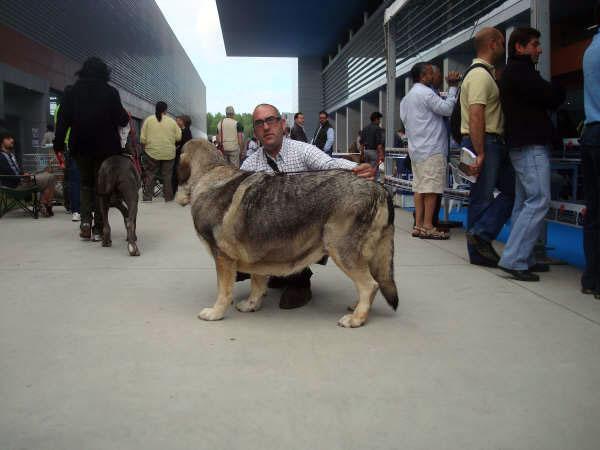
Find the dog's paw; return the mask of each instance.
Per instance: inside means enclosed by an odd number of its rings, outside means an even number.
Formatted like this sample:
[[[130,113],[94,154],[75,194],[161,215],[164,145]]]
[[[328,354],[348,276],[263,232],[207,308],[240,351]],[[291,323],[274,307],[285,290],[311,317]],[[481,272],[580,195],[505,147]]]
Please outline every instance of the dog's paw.
[[[356,308],[359,302],[359,300],[356,301],[347,307],[348,310],[353,312]]]
[[[205,308],[198,314],[198,318],[203,320],[210,321],[215,321],[220,320],[223,318],[223,314],[220,314],[214,311],[214,308]]]
[[[128,246],[128,251],[130,256],[140,256],[140,253],[138,248],[136,244],[133,244],[129,243]]]
[[[347,314],[349,315],[345,315],[338,321],[338,325],[345,328],[354,328],[359,327],[363,325],[366,319],[360,318],[358,318],[351,314]]]
[[[242,300],[244,301],[239,301],[235,306],[238,311],[243,312],[254,312],[259,310],[261,306],[258,302],[254,301],[246,300]]]

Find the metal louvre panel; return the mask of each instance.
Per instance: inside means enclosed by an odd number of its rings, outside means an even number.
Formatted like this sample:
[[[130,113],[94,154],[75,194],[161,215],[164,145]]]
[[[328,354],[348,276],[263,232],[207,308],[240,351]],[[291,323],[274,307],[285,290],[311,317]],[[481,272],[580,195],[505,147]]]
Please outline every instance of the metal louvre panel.
[[[0,5],[0,21],[29,38],[80,63],[90,56],[100,56],[112,69],[111,81],[116,85],[151,103],[161,100],[168,102],[170,112],[174,114],[190,114],[195,127],[205,129],[205,86],[156,4],[151,0],[96,0],[92,1],[70,0],[53,1],[47,0],[1,0]]]
[[[366,24],[362,27],[329,65],[322,71],[323,94],[323,102],[326,109],[340,102],[378,78],[385,75],[384,39],[383,30],[383,17],[386,9],[382,7],[376,11]]]
[[[480,18],[484,16],[506,0],[410,0],[391,21],[390,24],[396,46],[396,61],[397,65],[438,44],[462,30],[472,25]]]

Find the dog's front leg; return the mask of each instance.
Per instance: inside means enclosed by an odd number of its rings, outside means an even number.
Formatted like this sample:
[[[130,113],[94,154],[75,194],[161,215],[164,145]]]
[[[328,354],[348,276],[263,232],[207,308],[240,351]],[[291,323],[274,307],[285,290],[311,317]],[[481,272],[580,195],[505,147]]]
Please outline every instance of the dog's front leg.
[[[236,308],[241,312],[254,312],[259,310],[262,305],[262,301],[267,289],[268,277],[263,275],[251,274],[251,292],[249,298],[246,300],[241,301],[236,304]]]
[[[236,272],[236,263],[228,257],[218,252],[217,253],[215,259],[217,273],[218,293],[215,305],[211,308],[205,308],[199,313],[198,317],[203,320],[214,321],[222,319],[228,307],[232,302],[233,298],[233,290]]]

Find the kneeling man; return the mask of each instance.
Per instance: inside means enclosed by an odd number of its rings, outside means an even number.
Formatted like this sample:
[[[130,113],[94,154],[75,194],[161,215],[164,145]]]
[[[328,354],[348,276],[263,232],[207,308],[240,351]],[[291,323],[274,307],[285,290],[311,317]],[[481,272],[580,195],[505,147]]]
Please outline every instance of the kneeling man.
[[[262,144],[261,148],[245,160],[240,169],[249,171],[285,173],[290,172],[302,172],[312,170],[337,169],[350,169],[358,176],[369,179],[373,179],[373,172],[369,164],[358,164],[342,159],[332,158],[315,146],[299,141],[283,138],[284,134],[285,121],[276,107],[266,104],[260,104],[255,109],[253,115],[254,134]],[[269,287],[285,287],[280,302],[280,309],[291,309],[303,306],[311,299],[310,280],[313,272],[307,267],[298,273],[284,278],[271,279]]]

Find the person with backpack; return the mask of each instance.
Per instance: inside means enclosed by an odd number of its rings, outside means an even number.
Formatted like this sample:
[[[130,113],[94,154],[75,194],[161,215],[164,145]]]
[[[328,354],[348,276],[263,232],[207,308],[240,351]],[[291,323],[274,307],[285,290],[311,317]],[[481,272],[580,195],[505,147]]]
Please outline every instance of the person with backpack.
[[[493,248],[492,243],[510,216],[514,201],[515,177],[504,140],[504,118],[501,106],[499,89],[495,77],[495,66],[504,60],[504,35],[496,28],[484,28],[473,38],[477,55],[465,74],[460,90],[459,98],[460,112],[460,134],[456,137],[456,113],[451,122],[452,134],[456,141],[476,154],[476,162],[470,167],[472,175],[477,176],[477,180],[471,188],[469,207],[467,213],[467,242],[470,264],[496,267],[500,257]],[[499,196],[494,197],[494,189],[500,190]]]
[[[505,137],[516,178],[515,200],[511,220],[511,232],[498,267],[512,275],[516,279],[522,281],[539,281],[539,276],[535,272],[549,272],[549,265],[537,264],[532,253],[537,239],[543,230],[544,220],[550,206],[551,192],[551,183],[550,152],[556,130],[547,111],[556,109],[565,101],[566,93],[564,89],[543,79],[535,67],[542,52],[542,48],[539,40],[540,32],[533,28],[516,28],[510,36],[508,48],[508,62],[500,80],[500,99],[505,116]]]

